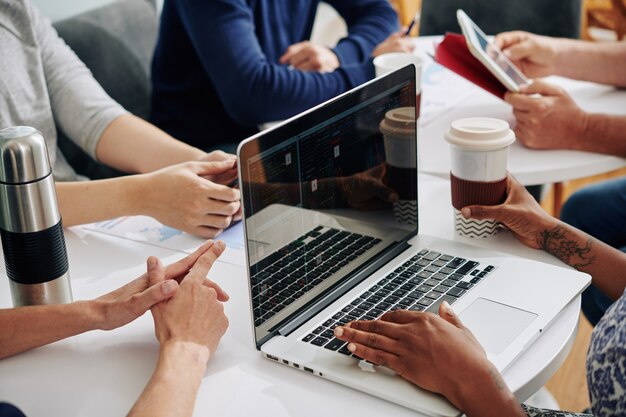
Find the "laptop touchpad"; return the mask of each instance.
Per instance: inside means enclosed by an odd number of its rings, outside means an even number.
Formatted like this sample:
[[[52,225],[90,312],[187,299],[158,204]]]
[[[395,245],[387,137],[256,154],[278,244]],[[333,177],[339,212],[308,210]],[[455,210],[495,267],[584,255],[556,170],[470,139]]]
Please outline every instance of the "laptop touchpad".
[[[500,354],[538,315],[534,313],[523,310],[483,298],[478,298],[467,308],[460,315],[461,320],[474,334],[485,350],[493,354]]]

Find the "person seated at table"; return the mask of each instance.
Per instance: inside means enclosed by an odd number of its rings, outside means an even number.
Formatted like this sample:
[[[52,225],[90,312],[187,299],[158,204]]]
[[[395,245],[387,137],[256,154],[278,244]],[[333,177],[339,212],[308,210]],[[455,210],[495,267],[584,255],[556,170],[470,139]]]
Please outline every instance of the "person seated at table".
[[[159,37],[152,64],[152,100],[151,121],[175,137],[203,149],[232,149],[241,140],[256,133],[260,124],[285,119],[338,95],[373,78],[374,72],[371,56],[393,51],[411,51],[414,43],[400,33],[391,34],[398,29],[398,17],[386,0],[328,0],[347,22],[349,34],[332,49],[309,41],[319,0],[257,0],[218,0],[214,1],[166,0],[163,7]]]
[[[0,3],[0,44],[2,48],[2,79],[0,83],[0,128],[21,125],[31,126],[41,131],[46,141],[53,170],[60,209],[65,226],[94,222],[120,216],[141,214],[150,215],[165,224],[204,237],[215,237],[239,215],[239,190],[225,186],[236,177],[235,156],[218,151],[209,154],[177,140],[150,124],[128,113],[108,96],[85,66],[57,34],[52,26],[28,0],[11,0]],[[96,181],[82,181],[57,148],[57,128],[62,129],[72,141],[100,162],[124,172],[141,174]]]
[[[131,417],[192,416],[197,391],[207,366],[228,326],[228,320],[224,313],[223,303],[230,297],[217,285],[205,277],[226,246],[221,242],[208,241],[193,253],[179,261],[164,268],[156,257],[148,257],[146,273],[120,288],[93,300],[56,305],[45,305],[0,309],[0,359],[92,330],[112,330],[128,324],[150,310],[154,320],[155,334],[160,346],[157,364],[149,382],[130,412]],[[0,417],[19,417],[24,415],[11,405],[0,404]]]
[[[515,130],[517,139],[530,148],[541,149],[572,149],[626,157],[626,144],[624,133],[626,129],[626,116],[624,108],[620,108],[621,116],[587,112],[579,108],[564,89],[541,81],[535,81],[520,94],[508,93],[505,98],[513,107],[517,123]],[[626,88],[626,42],[593,42],[545,37],[523,32],[507,32],[496,36],[496,42],[520,69],[531,78],[553,75],[617,86]],[[561,213],[561,219],[612,246],[626,250],[626,177],[591,186],[574,194],[565,204]],[[613,301],[592,285],[583,293],[583,311],[591,323],[595,325]],[[529,95],[539,93],[541,98]]]
[[[444,302],[440,307],[439,316],[429,313],[403,311],[399,310],[387,313],[378,320],[353,322],[335,329],[335,336],[349,343],[348,349],[361,358],[392,369],[401,377],[425,389],[441,394],[469,417],[480,416],[574,416],[547,410],[535,409],[519,404],[471,331],[465,327],[450,306]],[[464,217],[478,219],[493,219],[501,222],[526,246],[547,251],[568,265],[590,274],[595,285],[616,301],[593,331],[591,343],[587,358],[587,379],[592,409],[595,416],[626,416],[626,273],[626,258],[625,254],[546,214],[520,183],[509,176],[507,200],[500,206],[472,206],[461,209]]]

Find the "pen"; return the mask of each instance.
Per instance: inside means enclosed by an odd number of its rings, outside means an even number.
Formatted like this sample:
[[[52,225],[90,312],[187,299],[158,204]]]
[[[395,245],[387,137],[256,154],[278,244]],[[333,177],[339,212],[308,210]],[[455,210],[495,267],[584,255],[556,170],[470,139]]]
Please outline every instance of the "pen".
[[[414,26],[416,22],[418,22],[420,19],[420,13],[421,12],[417,11],[414,16],[414,17],[408,27],[404,34],[405,37],[410,35],[410,33]]]

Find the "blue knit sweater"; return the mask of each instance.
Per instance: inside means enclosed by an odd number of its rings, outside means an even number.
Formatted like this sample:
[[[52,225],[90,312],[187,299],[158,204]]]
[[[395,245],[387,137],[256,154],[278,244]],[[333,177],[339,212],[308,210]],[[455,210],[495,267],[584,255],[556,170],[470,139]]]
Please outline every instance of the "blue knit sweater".
[[[373,77],[374,73],[370,55],[374,47],[397,29],[397,17],[387,0],[328,0],[347,22],[349,35],[340,41],[333,50],[339,58],[342,67],[331,73],[302,72],[277,63],[279,58],[291,44],[309,39],[319,0],[165,0],[158,43],[155,52],[152,69],[153,94],[151,121],[177,138],[204,149],[225,143],[235,143],[256,132],[258,124],[287,118],[359,85]]]

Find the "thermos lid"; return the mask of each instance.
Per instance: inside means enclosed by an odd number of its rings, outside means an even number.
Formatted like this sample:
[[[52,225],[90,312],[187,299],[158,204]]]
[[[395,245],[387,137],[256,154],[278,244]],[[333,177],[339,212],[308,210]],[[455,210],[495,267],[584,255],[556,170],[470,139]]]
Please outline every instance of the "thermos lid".
[[[39,180],[47,176],[51,173],[51,169],[46,146],[45,141],[41,133],[32,127],[20,126],[16,126],[0,130],[0,183],[11,184],[23,184]]]

